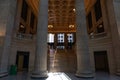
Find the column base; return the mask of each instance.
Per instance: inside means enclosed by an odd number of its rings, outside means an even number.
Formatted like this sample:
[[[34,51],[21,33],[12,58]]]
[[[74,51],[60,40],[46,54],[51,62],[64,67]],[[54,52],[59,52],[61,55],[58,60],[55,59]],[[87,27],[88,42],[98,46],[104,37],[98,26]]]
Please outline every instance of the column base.
[[[3,77],[8,76],[8,72],[3,72],[1,73],[0,71],[0,78]]]
[[[37,70],[36,72],[34,72],[31,74],[31,78],[47,78],[48,76],[48,71],[40,71],[38,72]]]
[[[92,78],[96,75],[93,73],[82,73],[78,72],[75,74],[77,77],[86,78]]]

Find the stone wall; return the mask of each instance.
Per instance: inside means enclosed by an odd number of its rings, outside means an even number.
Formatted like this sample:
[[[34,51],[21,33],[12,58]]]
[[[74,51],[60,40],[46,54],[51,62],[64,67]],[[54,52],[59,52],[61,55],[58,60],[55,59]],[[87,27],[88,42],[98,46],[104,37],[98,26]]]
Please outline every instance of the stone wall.
[[[35,53],[35,47],[36,49],[35,44],[33,40],[18,40],[14,39],[12,42],[11,49],[10,55],[11,54],[10,56],[9,65],[16,64],[16,61],[17,51],[20,51],[29,52],[29,69],[28,67],[29,71],[32,71],[34,67],[34,63]]]
[[[120,0],[113,0],[114,2],[114,6],[116,21],[115,21],[113,15],[114,17],[114,12],[112,10],[113,6],[112,8],[112,0],[106,0],[108,1],[102,0],[101,0],[103,20],[104,25],[105,29],[105,31],[106,35],[103,37],[94,38],[89,40],[89,48],[91,56],[91,60],[93,69],[94,71],[95,69],[94,52],[97,51],[107,51],[108,61],[109,69],[110,73],[114,74],[114,73],[116,74],[117,73],[117,69],[119,69],[119,66],[117,65],[120,65],[118,60],[119,54],[116,52],[120,49],[116,50],[118,48],[116,47],[117,45],[114,46],[114,42],[115,43],[118,41],[117,32],[118,29],[119,33],[120,35],[120,14],[119,16],[120,12],[119,10],[120,6]],[[117,22],[117,26],[118,28],[117,30],[115,28],[116,28],[115,22],[118,21]],[[116,38],[114,37],[115,35],[116,37]],[[116,30],[115,32],[114,30],[115,30]],[[119,44],[118,42],[117,44]]]
[[[11,5],[10,4],[8,0],[3,0],[5,1],[0,1],[0,10],[2,10],[0,13],[0,36],[5,36],[6,30],[6,25],[8,17],[9,13],[8,15],[9,11],[9,8],[7,8]]]
[[[0,38],[0,61],[1,63],[1,58],[3,46],[3,39],[5,38],[1,37]]]
[[[91,56],[91,61],[93,70],[95,71],[95,66],[94,53],[96,51],[107,51],[108,63],[109,68],[109,72],[112,74],[114,74],[116,72],[115,68],[116,70],[115,57],[115,56],[113,52],[113,48],[112,43],[110,38],[106,36],[107,37],[95,39],[89,40],[89,49]]]
[[[10,4],[6,4],[6,1],[8,0],[3,0],[5,1],[0,1],[0,10],[2,10],[0,13],[0,56],[1,58],[2,51],[3,46],[3,42],[6,31],[6,25],[8,14],[8,9],[7,9],[9,5]],[[0,57],[0,61],[1,59]]]
[[[116,20],[118,29],[119,34],[120,36],[120,9],[119,11],[120,7],[120,0],[114,0],[114,8]]]
[[[4,37],[0,36],[0,46],[3,46],[4,41]]]

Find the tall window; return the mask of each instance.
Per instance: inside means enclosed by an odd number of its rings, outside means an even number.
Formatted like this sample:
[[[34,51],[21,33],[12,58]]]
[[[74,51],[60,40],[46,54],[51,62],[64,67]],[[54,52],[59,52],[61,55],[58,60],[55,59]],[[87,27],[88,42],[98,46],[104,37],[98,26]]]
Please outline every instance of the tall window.
[[[34,26],[34,23],[35,17],[32,11],[31,16],[30,22],[30,26],[33,30]]]
[[[64,33],[61,33],[57,35],[58,39],[58,43],[64,43]]]
[[[22,11],[21,16],[26,22],[27,16],[28,6],[25,0],[23,0],[22,7]]]
[[[54,43],[54,34],[49,33],[48,36],[47,42],[50,43]]]
[[[97,21],[102,17],[102,13],[101,8],[100,0],[97,0],[97,2],[95,4],[94,10],[95,9],[96,21]]]
[[[88,26],[90,30],[92,27],[92,17],[91,12],[90,12],[87,17],[88,21]]]
[[[67,34],[68,38],[66,39],[68,39],[68,43],[73,43],[74,39],[73,41],[73,34]]]

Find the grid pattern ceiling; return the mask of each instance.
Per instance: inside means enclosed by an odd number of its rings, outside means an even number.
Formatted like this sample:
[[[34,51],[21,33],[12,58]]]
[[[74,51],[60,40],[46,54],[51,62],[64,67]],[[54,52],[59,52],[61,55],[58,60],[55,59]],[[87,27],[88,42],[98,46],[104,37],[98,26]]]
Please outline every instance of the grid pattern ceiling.
[[[69,27],[70,25],[74,25],[75,27],[75,9],[74,11],[75,7],[75,0],[49,0],[49,3],[48,10],[49,8],[48,13],[49,17],[48,18],[48,24],[53,26],[51,27],[49,27],[48,30],[51,31],[63,31],[67,29],[68,31],[68,29],[72,31],[74,31],[77,29],[74,27]],[[39,0],[28,0],[32,5],[36,13],[37,15],[38,13],[38,8]],[[86,5],[87,7],[86,3],[87,5],[90,0],[85,0],[85,7]]]
[[[74,25],[75,23],[75,13],[74,8],[75,10],[75,6],[74,3],[75,5],[75,0],[49,0],[49,11],[48,9],[49,17],[49,24],[53,25],[53,29],[55,27],[59,28],[57,27],[62,28],[66,28],[70,26],[68,25]]]

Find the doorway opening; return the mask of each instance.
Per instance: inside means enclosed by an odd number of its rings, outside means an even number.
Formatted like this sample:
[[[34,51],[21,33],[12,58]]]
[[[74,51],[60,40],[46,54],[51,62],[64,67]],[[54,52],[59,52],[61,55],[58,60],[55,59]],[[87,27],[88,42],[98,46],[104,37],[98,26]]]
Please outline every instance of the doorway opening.
[[[21,51],[17,51],[16,62],[18,72],[19,71],[28,71],[29,63],[29,52]]]
[[[94,54],[95,68],[96,71],[108,72],[109,73],[108,59],[107,55],[107,51],[95,51]]]

